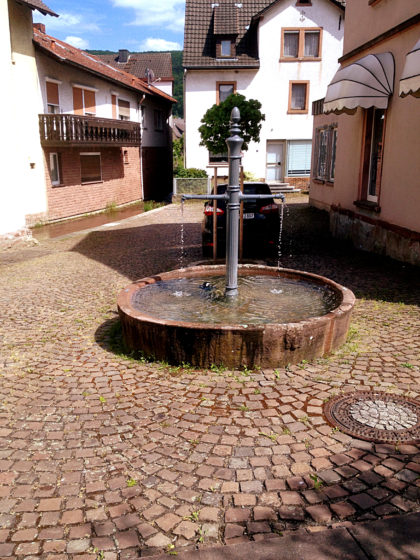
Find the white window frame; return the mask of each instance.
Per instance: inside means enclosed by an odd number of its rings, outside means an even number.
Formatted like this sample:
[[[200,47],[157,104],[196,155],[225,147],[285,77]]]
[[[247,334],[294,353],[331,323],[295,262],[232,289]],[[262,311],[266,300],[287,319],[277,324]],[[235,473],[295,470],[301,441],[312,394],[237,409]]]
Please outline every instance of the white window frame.
[[[60,162],[58,152],[50,152],[49,157],[49,161],[50,175],[52,178],[52,171],[53,167],[55,167],[57,172],[57,179],[53,181],[51,177],[51,182],[52,186],[57,186],[61,184]],[[56,162],[56,166],[53,165],[54,155]]]

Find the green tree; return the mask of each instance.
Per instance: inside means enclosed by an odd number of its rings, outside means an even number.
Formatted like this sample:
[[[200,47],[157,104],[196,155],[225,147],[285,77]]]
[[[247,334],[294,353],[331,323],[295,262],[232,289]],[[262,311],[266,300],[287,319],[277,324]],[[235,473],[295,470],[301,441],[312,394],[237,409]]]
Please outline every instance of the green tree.
[[[241,119],[239,124],[241,129],[241,135],[244,140],[242,149],[246,152],[250,141],[258,142],[262,124],[265,119],[265,115],[261,113],[261,103],[254,99],[247,100],[243,95],[235,93],[231,95],[224,101],[218,105],[213,105],[204,115],[201,121],[203,123],[199,128],[201,139],[200,145],[204,146],[210,151],[215,154],[227,152],[226,139],[229,135],[231,110],[237,106],[240,112]]]
[[[173,140],[173,165],[174,169],[176,168],[183,167],[184,145],[184,136],[181,136],[181,137]]]

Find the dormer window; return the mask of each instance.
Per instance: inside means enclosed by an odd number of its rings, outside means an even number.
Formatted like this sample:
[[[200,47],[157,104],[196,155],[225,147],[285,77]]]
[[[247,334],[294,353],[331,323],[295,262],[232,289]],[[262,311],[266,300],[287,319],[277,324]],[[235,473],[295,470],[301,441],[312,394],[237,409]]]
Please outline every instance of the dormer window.
[[[224,57],[230,57],[232,54],[232,42],[229,40],[222,40],[220,44],[221,46],[221,56]]]

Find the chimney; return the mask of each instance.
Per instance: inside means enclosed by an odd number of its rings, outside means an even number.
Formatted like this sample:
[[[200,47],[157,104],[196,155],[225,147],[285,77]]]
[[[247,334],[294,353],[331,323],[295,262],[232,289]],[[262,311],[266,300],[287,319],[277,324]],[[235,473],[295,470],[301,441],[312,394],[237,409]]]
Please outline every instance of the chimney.
[[[34,23],[33,25],[35,29],[36,29],[41,33],[45,34],[46,32],[45,24],[41,23]]]
[[[129,55],[129,51],[125,49],[121,49],[119,50],[118,61],[120,63],[125,63],[128,61]]]

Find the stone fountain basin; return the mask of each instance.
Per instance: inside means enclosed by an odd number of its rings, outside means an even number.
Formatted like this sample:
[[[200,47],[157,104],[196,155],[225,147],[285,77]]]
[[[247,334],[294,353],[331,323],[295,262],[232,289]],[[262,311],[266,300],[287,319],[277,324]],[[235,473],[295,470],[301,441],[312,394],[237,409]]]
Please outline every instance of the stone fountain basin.
[[[337,348],[345,342],[355,298],[351,291],[327,278],[306,272],[258,265],[241,265],[238,270],[238,276],[264,275],[311,282],[318,285],[327,285],[337,293],[338,306],[323,316],[313,317],[294,323],[273,323],[253,325],[193,323],[189,322],[158,319],[133,308],[131,303],[134,293],[152,283],[182,278],[200,277],[204,280],[210,276],[225,274],[225,265],[202,265],[167,272],[139,280],[123,290],[118,297],[118,310],[122,326],[123,340],[128,351],[141,351],[145,356],[172,364],[188,363],[198,368],[208,368],[213,364],[226,366],[231,369],[260,367],[280,367],[323,356]]]

